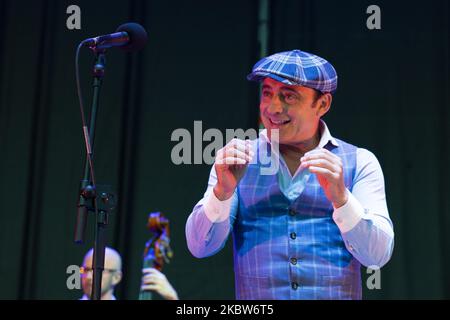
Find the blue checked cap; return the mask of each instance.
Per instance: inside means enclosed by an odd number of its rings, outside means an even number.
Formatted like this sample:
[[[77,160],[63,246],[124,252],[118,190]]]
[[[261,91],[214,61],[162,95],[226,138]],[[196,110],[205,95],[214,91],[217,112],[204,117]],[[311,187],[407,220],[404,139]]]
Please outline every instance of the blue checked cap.
[[[291,50],[293,51],[280,52],[264,58],[257,62],[254,66],[251,73],[246,78],[251,81],[262,81],[266,76],[280,82],[291,85],[299,85],[315,89],[323,93],[329,92],[334,93],[337,88],[337,73],[333,66],[326,60],[316,55],[306,52],[298,50]]]

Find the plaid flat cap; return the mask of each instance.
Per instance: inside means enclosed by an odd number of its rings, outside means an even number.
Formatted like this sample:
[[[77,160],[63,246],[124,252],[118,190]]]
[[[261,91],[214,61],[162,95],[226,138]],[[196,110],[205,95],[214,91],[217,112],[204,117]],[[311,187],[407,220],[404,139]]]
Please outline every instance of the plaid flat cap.
[[[266,76],[280,82],[291,85],[299,85],[315,89],[323,93],[327,92],[334,93],[337,88],[337,73],[333,66],[326,60],[316,55],[306,52],[298,50],[296,50],[277,53],[264,58],[257,62],[254,66],[251,73],[246,78],[251,81],[262,81]]]

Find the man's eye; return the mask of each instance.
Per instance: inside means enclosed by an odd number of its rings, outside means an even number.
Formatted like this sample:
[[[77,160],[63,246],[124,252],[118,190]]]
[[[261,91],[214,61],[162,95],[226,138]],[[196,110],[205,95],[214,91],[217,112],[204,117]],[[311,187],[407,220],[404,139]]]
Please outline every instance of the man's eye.
[[[285,94],[284,96],[286,101],[292,101],[296,99],[296,96],[293,94]]]
[[[271,93],[267,91],[263,91],[262,94],[263,97],[270,97],[271,95]]]

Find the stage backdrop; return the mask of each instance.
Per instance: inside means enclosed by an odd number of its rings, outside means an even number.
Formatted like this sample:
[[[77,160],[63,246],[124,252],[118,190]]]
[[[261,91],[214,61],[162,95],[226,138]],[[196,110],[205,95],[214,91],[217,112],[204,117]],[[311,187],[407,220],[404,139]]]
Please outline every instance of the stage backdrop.
[[[170,219],[174,257],[164,271],[182,299],[234,299],[234,285],[232,249],[231,240],[217,256],[197,260],[187,250],[184,231],[185,222],[193,206],[203,195],[210,169],[208,165],[174,165],[171,160],[171,133],[178,128],[185,128],[193,133],[195,120],[202,121],[204,131],[209,128],[258,128],[258,87],[244,78],[259,57],[258,28],[259,1],[55,1],[4,1],[0,2],[0,271],[1,280],[0,299],[75,299],[81,296],[81,290],[67,290],[67,266],[81,263],[84,253],[92,246],[94,225],[90,216],[85,246],[72,243],[79,181],[82,175],[84,152],[74,73],[75,46],[84,38],[113,32],[123,22],[135,21],[144,25],[149,34],[148,46],[138,54],[126,54],[114,48],[108,51],[105,79],[101,94],[95,145],[95,164],[98,183],[114,185],[119,201],[108,227],[108,244],[121,252],[124,260],[124,279],[116,291],[120,299],[137,299],[139,289],[142,252],[149,235],[145,228],[148,212],[161,211]],[[449,6],[446,0],[417,3],[406,1],[345,1],[269,1],[268,40],[268,53],[297,48],[315,53],[330,60],[339,74],[339,87],[326,121],[334,136],[375,152],[384,171],[388,204],[396,235],[394,255],[381,274],[382,290],[364,290],[364,298],[450,298],[450,239],[449,154]],[[80,58],[80,72],[86,107],[90,105],[93,54],[84,48]],[[66,8],[75,3],[81,8],[81,30],[68,30]],[[368,30],[366,8],[375,3],[381,8],[381,30]],[[363,268],[363,282],[368,277]]]

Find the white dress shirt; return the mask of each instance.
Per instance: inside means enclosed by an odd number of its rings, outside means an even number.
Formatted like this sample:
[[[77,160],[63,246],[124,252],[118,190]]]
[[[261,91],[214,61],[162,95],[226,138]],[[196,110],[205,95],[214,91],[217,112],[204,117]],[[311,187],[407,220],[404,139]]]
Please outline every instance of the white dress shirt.
[[[348,200],[343,206],[334,209],[333,218],[343,237],[347,248],[360,263],[366,266],[381,267],[389,260],[392,254],[394,243],[393,225],[390,219],[386,202],[383,172],[380,165],[374,154],[364,148],[357,148],[357,161],[352,191],[347,190]],[[205,215],[211,223],[218,223],[227,220],[231,212],[235,212],[238,207],[238,197],[236,192],[229,199],[221,201],[215,196],[213,189],[217,181],[214,165],[210,174],[208,186],[203,198],[197,205],[203,204]],[[295,200],[302,191],[310,174],[308,169],[298,169],[292,177],[282,155],[278,154],[280,165],[277,173],[280,189],[289,200]],[[320,120],[321,139],[316,149],[323,148],[330,140],[335,146],[339,144],[331,135],[324,121]],[[265,130],[260,133],[260,138],[270,143]]]

